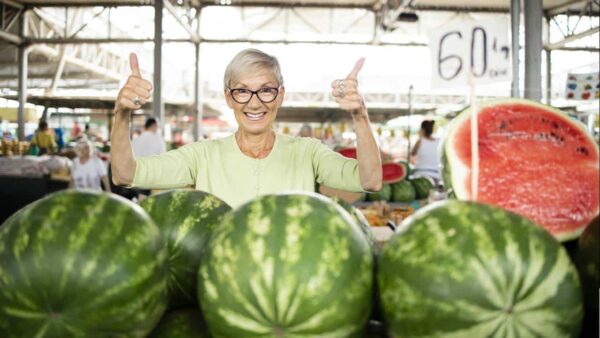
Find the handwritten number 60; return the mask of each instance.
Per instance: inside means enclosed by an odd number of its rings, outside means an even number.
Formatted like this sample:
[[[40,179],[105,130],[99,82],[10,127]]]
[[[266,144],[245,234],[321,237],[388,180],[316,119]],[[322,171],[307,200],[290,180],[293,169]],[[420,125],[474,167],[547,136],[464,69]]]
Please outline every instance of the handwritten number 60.
[[[472,74],[476,77],[480,77],[484,76],[487,70],[487,32],[481,27],[476,27],[471,31],[470,52],[470,66]],[[442,57],[443,48],[445,42],[452,43],[452,41],[447,39],[456,36],[460,41],[462,38],[462,33],[459,31],[451,31],[442,36],[439,43],[438,54],[438,75],[445,80],[451,80],[457,77],[462,70],[463,66],[463,61],[460,55],[453,54]],[[482,53],[481,57],[482,63],[481,69],[477,72],[475,68],[476,59],[475,48],[478,36],[480,37],[482,46]],[[442,69],[444,64],[454,61],[456,65],[453,72],[445,74]]]

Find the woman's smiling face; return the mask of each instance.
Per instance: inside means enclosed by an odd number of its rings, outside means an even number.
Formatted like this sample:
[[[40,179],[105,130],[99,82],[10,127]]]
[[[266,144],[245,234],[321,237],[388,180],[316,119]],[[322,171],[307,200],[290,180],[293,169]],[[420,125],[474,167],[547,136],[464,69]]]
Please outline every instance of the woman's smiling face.
[[[241,130],[253,134],[260,134],[265,133],[271,130],[277,114],[277,109],[281,106],[284,96],[284,89],[278,82],[275,76],[269,70],[262,70],[251,75],[246,75],[231,83],[229,90],[225,90],[225,95],[228,106],[233,109],[236,120]],[[232,89],[246,89],[252,91],[257,91],[266,88],[279,88],[277,96],[273,101],[265,103],[259,99],[257,94],[253,94],[247,103],[240,103],[234,100],[230,91]]]

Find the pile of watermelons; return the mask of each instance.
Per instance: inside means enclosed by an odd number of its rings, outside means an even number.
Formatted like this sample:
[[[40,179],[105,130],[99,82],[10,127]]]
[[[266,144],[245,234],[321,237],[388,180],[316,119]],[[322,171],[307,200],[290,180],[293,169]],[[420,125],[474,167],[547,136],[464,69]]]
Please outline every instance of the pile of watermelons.
[[[576,230],[583,233],[571,259],[557,238],[563,239],[542,217],[539,225],[521,215],[516,205],[499,206],[492,201],[466,202],[457,186],[466,174],[448,172],[457,199],[435,203],[416,212],[399,226],[393,238],[379,251],[367,224],[355,208],[316,194],[304,193],[261,196],[233,210],[215,196],[199,191],[180,190],[154,195],[138,205],[112,195],[81,191],[59,192],[26,206],[0,226],[0,337],[357,337],[373,335],[368,330],[370,319],[382,320],[382,336],[405,337],[558,337],[597,336],[598,325],[599,251],[598,207],[586,205],[598,190],[571,183],[572,188],[588,197],[567,205],[578,203]],[[541,122],[559,136],[549,139],[553,146],[572,145],[571,135],[583,143],[585,139],[546,115]],[[598,160],[598,146],[587,142],[574,152],[587,164],[589,156]],[[479,163],[484,172],[511,162],[491,156]],[[525,124],[513,119],[504,129],[530,125],[532,120]],[[451,167],[466,171],[458,160],[446,158]],[[516,200],[527,186],[511,186]],[[590,184],[598,185],[598,176],[585,177]],[[549,207],[539,204],[532,204],[539,213]],[[482,189],[481,198],[494,195]],[[498,193],[510,196],[501,186]],[[563,220],[552,224],[572,224]],[[487,154],[501,146],[483,151]],[[482,184],[488,190],[494,186]]]
[[[398,203],[407,203],[428,198],[430,192],[434,187],[434,183],[432,179],[424,176],[414,177],[409,176],[410,172],[410,167],[408,163],[403,161],[396,163],[387,163],[382,165],[383,177],[383,184],[382,188],[379,192],[369,193],[365,196],[365,201],[386,201]]]

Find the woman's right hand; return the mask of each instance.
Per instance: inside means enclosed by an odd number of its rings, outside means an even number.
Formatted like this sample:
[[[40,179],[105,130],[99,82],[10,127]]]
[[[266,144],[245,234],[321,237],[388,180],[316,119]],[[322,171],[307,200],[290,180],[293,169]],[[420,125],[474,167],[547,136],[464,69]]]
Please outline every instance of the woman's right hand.
[[[129,56],[131,74],[128,78],[125,84],[118,94],[115,105],[115,114],[131,113],[134,110],[139,109],[150,99],[152,91],[152,84],[142,78],[137,57],[135,53],[131,53]]]

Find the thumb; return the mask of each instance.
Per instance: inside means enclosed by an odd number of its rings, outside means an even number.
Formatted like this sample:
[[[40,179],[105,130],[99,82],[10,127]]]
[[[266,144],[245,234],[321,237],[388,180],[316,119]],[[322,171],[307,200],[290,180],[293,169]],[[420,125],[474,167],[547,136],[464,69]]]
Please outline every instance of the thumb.
[[[357,76],[359,72],[362,68],[365,62],[365,58],[363,57],[361,57],[356,63],[354,67],[350,73],[348,74],[347,78],[357,78]]]
[[[129,58],[131,71],[133,76],[136,76],[141,78],[141,73],[139,67],[138,59],[136,54],[134,53],[130,53]]]

